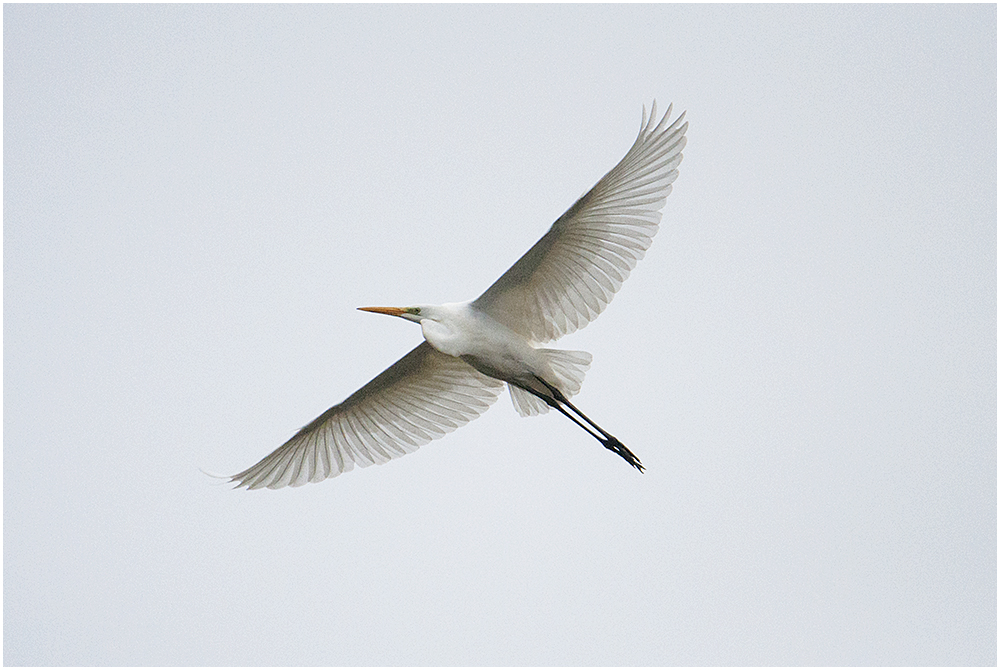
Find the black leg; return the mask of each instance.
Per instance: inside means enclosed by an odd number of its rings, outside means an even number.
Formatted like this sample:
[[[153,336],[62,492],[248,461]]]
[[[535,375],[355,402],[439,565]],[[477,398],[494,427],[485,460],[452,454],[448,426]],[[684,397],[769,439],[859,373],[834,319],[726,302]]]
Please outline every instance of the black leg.
[[[603,446],[617,454],[642,473],[644,468],[639,459],[618,439],[605,431],[591,420],[570,402],[561,391],[536,376],[536,379],[548,389],[553,396],[549,396],[529,388],[524,389],[535,395],[560,412],[601,442]],[[583,423],[567,411],[566,406],[585,421],[592,429]]]

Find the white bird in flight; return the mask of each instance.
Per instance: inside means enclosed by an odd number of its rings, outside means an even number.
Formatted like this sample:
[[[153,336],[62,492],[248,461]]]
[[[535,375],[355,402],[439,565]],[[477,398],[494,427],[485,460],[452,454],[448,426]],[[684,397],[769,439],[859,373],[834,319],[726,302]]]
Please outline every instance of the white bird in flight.
[[[341,403],[326,411],[254,466],[229,478],[239,487],[273,489],[325,480],[362,465],[381,464],[406,454],[480,416],[497,399],[506,382],[516,411],[522,416],[533,416],[555,408],[637,469],[644,470],[638,458],[617,439],[580,412],[568,399],[578,392],[593,356],[586,352],[537,347],[583,327],[600,314],[648,248],[658,228],[662,208],[678,174],[687,125],[682,114],[668,126],[672,105],[657,124],[655,100],[647,121],[645,106],[638,137],[623,159],[553,224],[547,233],[482,295],[468,302],[404,307],[365,307],[360,310],[401,317],[419,324],[426,340]]]

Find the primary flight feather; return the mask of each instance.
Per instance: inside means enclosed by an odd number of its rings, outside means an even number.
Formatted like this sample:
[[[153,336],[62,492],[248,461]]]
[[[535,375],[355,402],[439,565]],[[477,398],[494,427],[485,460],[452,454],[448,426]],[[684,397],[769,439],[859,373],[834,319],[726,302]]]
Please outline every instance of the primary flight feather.
[[[425,341],[341,403],[326,411],[254,466],[231,477],[232,482],[250,489],[292,486],[321,481],[360,466],[379,464],[408,453],[485,413],[507,383],[516,411],[524,417],[557,409],[607,447],[642,472],[640,460],[618,440],[589,419],[568,400],[577,393],[592,359],[589,353],[537,347],[583,327],[600,314],[648,248],[658,228],[662,208],[676,178],[686,140],[684,113],[668,125],[672,105],[657,124],[655,100],[647,119],[645,108],[637,139],[621,161],[554,223],[547,233],[477,299],[468,302],[406,307],[368,307],[361,310],[400,317],[420,324]]]

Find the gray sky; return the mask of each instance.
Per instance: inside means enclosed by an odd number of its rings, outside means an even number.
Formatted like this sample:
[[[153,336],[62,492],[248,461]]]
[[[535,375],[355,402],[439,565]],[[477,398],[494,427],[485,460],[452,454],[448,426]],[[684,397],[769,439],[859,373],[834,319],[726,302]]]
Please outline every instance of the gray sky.
[[[4,664],[530,665],[821,664],[997,664],[996,6],[4,6]],[[421,341],[417,326],[356,311],[355,306],[459,301],[477,296],[627,150],[651,98],[688,110],[690,143],[651,251],[599,320],[555,345],[595,354],[577,405],[636,452],[648,469],[642,476],[558,414],[522,420],[505,395],[483,418],[403,459],[293,490],[233,492],[197,469],[229,474],[251,465]]]

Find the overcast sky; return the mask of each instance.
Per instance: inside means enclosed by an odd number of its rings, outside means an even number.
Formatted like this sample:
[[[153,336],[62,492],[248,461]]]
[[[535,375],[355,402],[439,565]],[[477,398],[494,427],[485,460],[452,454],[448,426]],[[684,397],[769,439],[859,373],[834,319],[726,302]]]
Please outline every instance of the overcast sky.
[[[997,661],[996,6],[4,6],[4,664],[521,665],[995,665]],[[643,476],[558,414],[520,419],[505,394],[484,417],[402,459],[293,490],[236,492],[198,470],[230,475],[251,465],[421,341],[418,327],[354,308],[468,300],[487,287],[629,149],[651,99],[688,111],[688,145],[654,245],[600,320],[555,345],[592,352],[595,360],[576,404],[636,452],[648,469]]]

